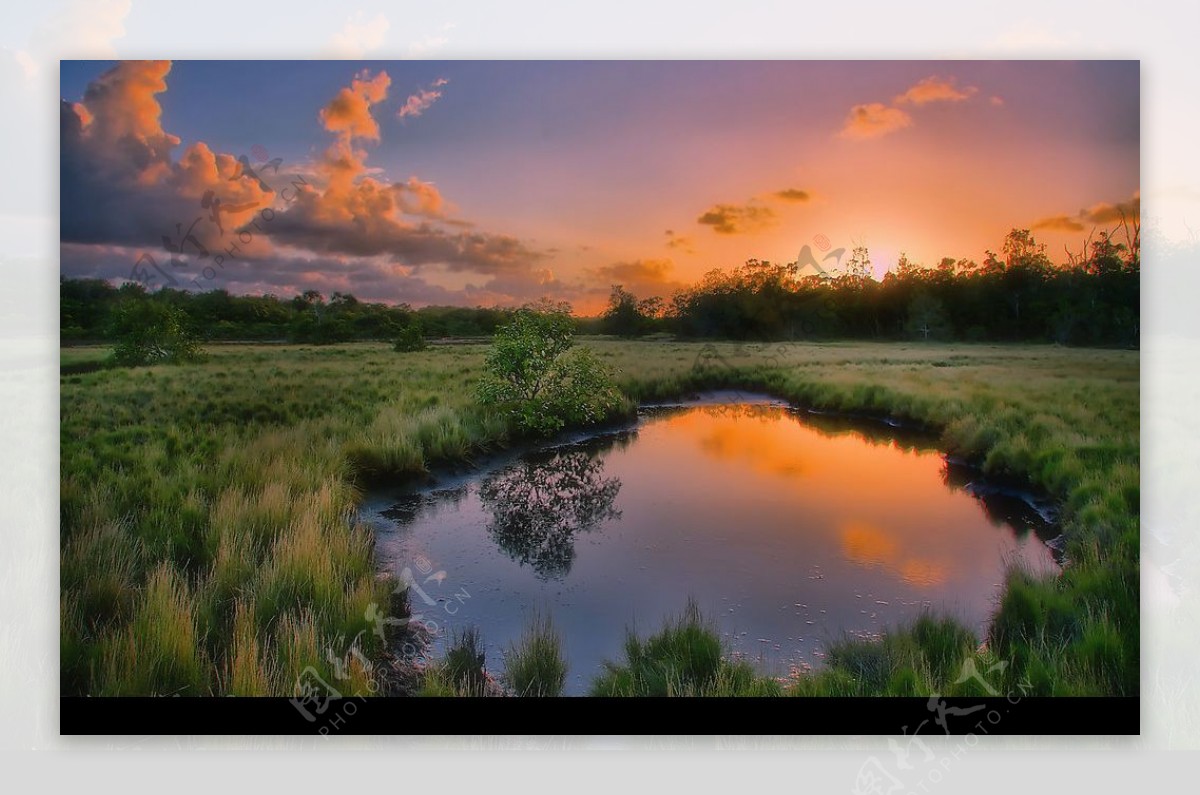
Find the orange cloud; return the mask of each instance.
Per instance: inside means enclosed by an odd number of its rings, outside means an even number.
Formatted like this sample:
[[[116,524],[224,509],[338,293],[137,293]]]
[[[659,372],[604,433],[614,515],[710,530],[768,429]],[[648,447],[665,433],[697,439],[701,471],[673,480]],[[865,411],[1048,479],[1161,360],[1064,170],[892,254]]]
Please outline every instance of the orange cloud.
[[[367,175],[366,152],[353,147],[356,139],[378,140],[378,127],[371,108],[385,99],[390,80],[383,71],[373,78],[363,71],[327,105],[320,115],[325,128],[338,136],[317,165],[317,176],[324,185],[309,185],[299,190],[287,212],[279,214],[271,227],[272,239],[319,254],[364,257],[385,257],[407,266],[438,265],[450,271],[481,273],[495,278],[503,273],[513,288],[540,284],[543,279],[531,266],[543,257],[512,236],[448,230],[432,221],[443,221],[449,205],[435,186],[414,176],[403,182],[388,183]]]
[[[442,96],[442,91],[438,90],[449,82],[446,78],[439,78],[431,84],[429,88],[419,89],[417,93],[410,95],[398,113],[398,118],[419,117]]]
[[[884,136],[912,125],[912,117],[905,111],[876,102],[856,105],[851,110],[844,122],[840,137],[851,139],[866,139]]]
[[[327,216],[345,218],[346,212],[339,212],[339,205],[345,205],[352,200],[350,195],[355,189],[356,180],[365,172],[366,152],[353,147],[356,140],[378,141],[380,137],[379,126],[370,109],[386,99],[391,80],[387,73],[382,71],[372,77],[366,69],[353,78],[349,87],[343,87],[318,114],[323,127],[337,136],[336,140],[326,151],[318,168],[327,183],[324,199],[318,206]]]
[[[425,182],[414,176],[410,176],[407,181],[396,185],[404,212],[411,214],[432,217],[442,217],[447,209],[448,204],[434,184],[429,182]]]
[[[978,88],[970,86],[959,90],[952,78],[943,78],[935,76],[931,76],[923,79],[895,98],[895,104],[910,104],[921,106],[934,102],[959,102],[969,99],[978,92]]]
[[[626,262],[620,262],[592,269],[591,273],[597,278],[622,282],[649,283],[661,284],[670,281],[670,275],[674,266],[672,261],[668,259],[646,259]]]
[[[391,81],[387,73],[382,71],[372,78],[365,69],[352,80],[351,86],[342,88],[328,105],[320,111],[319,117],[326,130],[348,139],[360,138],[378,141],[380,136],[378,125],[370,111],[371,106],[385,100]]]
[[[787,202],[793,202],[800,203],[807,202],[811,199],[811,195],[806,191],[793,188],[780,190],[771,195],[777,199]]]
[[[1076,217],[1064,215],[1057,215],[1044,218],[1037,221],[1032,225],[1033,230],[1042,229],[1053,231],[1059,231],[1076,232],[1081,231],[1085,228],[1083,223]]]
[[[273,199],[273,191],[246,173],[234,155],[214,152],[203,142],[190,144],[175,163],[171,151],[180,144],[180,138],[165,131],[161,124],[162,109],[157,96],[166,90],[170,61],[125,61],[117,64],[88,85],[81,103],[61,103],[62,241],[117,244],[161,249],[164,239],[191,218],[218,215],[220,223],[194,223],[190,228],[192,237],[212,252],[230,245],[225,232],[240,228]],[[255,237],[254,249],[264,249],[267,240]]]
[[[762,231],[776,225],[776,214],[771,208],[752,203],[742,205],[720,204],[714,206],[698,217],[697,223],[712,227],[714,232],[725,235],[746,234]]]
[[[169,236],[190,260],[197,260],[201,248],[178,242],[190,234],[210,253],[185,272],[191,276],[221,253],[220,279],[262,291],[316,288],[385,296],[414,302],[517,303],[562,288],[550,270],[539,265],[546,255],[510,235],[478,231],[469,222],[445,217],[454,208],[434,184],[413,176],[393,183],[371,176],[359,143],[380,140],[380,128],[372,112],[387,97],[391,81],[386,73],[359,72],[317,115],[323,128],[336,138],[304,179],[291,177],[290,199],[249,236],[239,234],[260,211],[275,204],[275,192],[234,155],[218,152],[202,141],[193,142],[174,160],[172,156],[181,139],[163,130],[158,95],[166,90],[170,62],[121,62],[92,82],[80,103],[60,102],[61,241],[65,268],[125,280],[140,253],[150,253],[167,268],[164,242]],[[464,273],[451,288],[415,275],[424,265],[443,274]],[[207,220],[219,200],[223,225]]]
[[[931,76],[921,80],[894,98],[894,107],[877,102],[854,105],[845,120],[838,136],[850,139],[866,139],[884,136],[913,125],[913,118],[907,111],[895,106],[906,105],[918,107],[937,102],[960,102],[971,98],[978,92],[978,88],[973,86],[959,88],[953,79]]]
[[[687,236],[678,235],[671,229],[667,229],[665,233],[667,239],[666,246],[672,249],[679,249],[689,254],[695,253],[691,238]]]
[[[1113,203],[1103,202],[1081,210],[1074,215],[1062,214],[1048,217],[1038,220],[1032,225],[1032,229],[1044,229],[1054,231],[1080,232],[1090,227],[1114,225],[1127,221],[1134,222],[1140,219],[1140,192],[1136,192],[1129,200]]]
[[[631,261],[618,262],[585,271],[585,278],[591,292],[601,298],[606,297],[612,285],[620,285],[640,298],[644,298],[656,296],[664,298],[685,287],[684,283],[676,279],[674,272],[674,263],[669,259],[640,259]]]
[[[106,72],[88,86],[81,104],[85,110],[85,126],[93,140],[107,144],[123,141],[137,142],[156,154],[162,154],[181,142],[179,138],[165,133],[161,126],[161,107],[155,95],[167,90],[166,77],[171,69],[171,61],[125,61]]]
[[[1110,224],[1136,220],[1140,218],[1140,192],[1136,192],[1128,201],[1114,203],[1099,203],[1084,211],[1085,218],[1095,224]]]

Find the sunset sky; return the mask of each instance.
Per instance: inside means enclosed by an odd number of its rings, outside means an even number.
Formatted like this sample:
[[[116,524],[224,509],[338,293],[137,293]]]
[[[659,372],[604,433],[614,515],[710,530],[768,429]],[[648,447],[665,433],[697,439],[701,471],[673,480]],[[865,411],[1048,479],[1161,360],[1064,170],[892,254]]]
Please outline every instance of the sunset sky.
[[[945,256],[980,260],[1012,227],[1031,228],[1058,262],[1094,229],[1112,228],[1124,213],[1139,213],[1139,68],[1137,62],[548,62],[485,61],[127,62],[63,61],[61,67],[61,273],[124,282],[140,267],[155,288],[172,275],[180,288],[291,295],[309,289],[410,304],[513,305],[544,296],[570,301],[580,313],[595,313],[618,282],[642,297],[669,294],[713,268],[731,268],[750,258],[792,262],[806,243],[815,251],[865,244],[880,278],[902,253],[928,266]],[[174,258],[163,242],[177,245],[190,228],[193,237]]]

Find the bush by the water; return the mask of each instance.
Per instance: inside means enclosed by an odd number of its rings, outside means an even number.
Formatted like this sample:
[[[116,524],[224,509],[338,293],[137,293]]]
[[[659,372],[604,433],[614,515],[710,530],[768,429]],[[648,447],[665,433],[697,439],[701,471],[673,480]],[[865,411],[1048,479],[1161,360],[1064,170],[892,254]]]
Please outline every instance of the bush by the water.
[[[551,434],[568,425],[587,425],[603,420],[623,403],[612,374],[588,347],[574,348],[573,322],[566,307],[527,307],[517,312],[512,321],[498,330],[485,362],[485,373],[478,386],[477,395],[482,404],[499,408],[511,418],[519,430],[537,435]]]

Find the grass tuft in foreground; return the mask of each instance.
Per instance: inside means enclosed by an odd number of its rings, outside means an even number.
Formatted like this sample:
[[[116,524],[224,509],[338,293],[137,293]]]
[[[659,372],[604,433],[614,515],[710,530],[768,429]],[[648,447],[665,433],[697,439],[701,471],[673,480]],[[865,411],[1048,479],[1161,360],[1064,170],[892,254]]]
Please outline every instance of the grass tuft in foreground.
[[[505,673],[504,680],[508,687],[518,696],[549,697],[562,696],[565,685],[567,672],[567,664],[564,657],[562,639],[548,615],[536,613],[527,627],[522,638],[510,647],[504,658]]]
[[[752,666],[745,661],[731,661],[725,658],[719,637],[713,626],[702,615],[694,601],[690,600],[683,613],[666,624],[659,632],[643,640],[630,631],[626,638],[623,662],[606,662],[604,671],[594,682],[591,689],[592,696],[753,696],[780,695],[783,689],[777,681],[757,675]]]

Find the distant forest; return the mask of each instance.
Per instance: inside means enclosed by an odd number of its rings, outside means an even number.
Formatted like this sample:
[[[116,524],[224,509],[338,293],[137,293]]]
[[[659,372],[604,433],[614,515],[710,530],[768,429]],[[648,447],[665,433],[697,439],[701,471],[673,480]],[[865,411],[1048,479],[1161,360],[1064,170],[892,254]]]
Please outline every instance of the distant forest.
[[[1028,230],[1012,230],[999,253],[988,252],[984,261],[944,259],[934,267],[917,266],[904,258],[880,281],[873,280],[867,248],[857,247],[844,270],[836,275],[802,275],[801,265],[752,260],[732,270],[711,270],[695,286],[671,296],[639,296],[614,285],[607,310],[597,318],[576,318],[577,331],[631,337],[662,332],[684,337],[753,340],[807,340],[838,339],[1053,342],[1068,345],[1134,347],[1139,343],[1140,257],[1137,227],[1119,243],[1111,233],[1102,233],[1064,265],[1056,265]],[[100,280],[63,278],[60,282],[61,335],[64,342],[111,341],[118,333],[114,319],[136,302],[156,303],[172,313],[190,334],[204,341],[286,341],[321,344],[357,340],[390,340],[417,333],[426,339],[489,336],[510,318],[515,309],[430,306],[419,309],[360,301],[350,294],[336,293],[327,297],[312,290],[291,298],[232,295],[222,290],[195,293],[164,288],[152,293],[134,282],[117,287]]]

